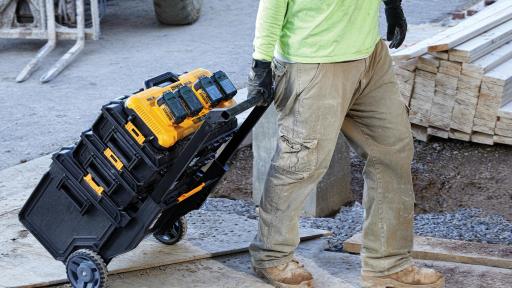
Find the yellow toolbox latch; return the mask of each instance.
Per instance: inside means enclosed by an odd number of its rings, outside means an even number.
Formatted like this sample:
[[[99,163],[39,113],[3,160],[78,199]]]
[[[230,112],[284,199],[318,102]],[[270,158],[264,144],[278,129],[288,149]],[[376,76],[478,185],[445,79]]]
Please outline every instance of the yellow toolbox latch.
[[[144,143],[145,139],[145,138],[142,134],[135,126],[132,122],[128,121],[125,127],[135,140],[141,145]]]
[[[84,179],[95,192],[100,196],[101,196],[104,191],[104,188],[97,184],[93,179],[91,174],[87,174],[84,178]]]
[[[124,165],[122,162],[115,154],[110,148],[108,148],[104,150],[104,154],[107,158],[114,166],[116,169],[120,171],[123,167]]]

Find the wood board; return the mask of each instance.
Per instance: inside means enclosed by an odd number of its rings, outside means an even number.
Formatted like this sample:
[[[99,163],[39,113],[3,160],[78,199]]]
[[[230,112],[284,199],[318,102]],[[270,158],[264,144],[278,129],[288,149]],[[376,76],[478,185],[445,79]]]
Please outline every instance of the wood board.
[[[470,63],[488,54],[494,50],[502,46],[508,42],[512,41],[512,22],[510,20],[476,37],[449,50],[449,60],[452,61]],[[435,52],[437,57],[442,52]]]
[[[512,246],[489,244],[427,237],[414,236],[414,247],[412,253],[412,257],[416,259],[440,261],[452,262],[503,268],[512,269]],[[358,233],[349,239],[345,241],[343,245],[346,252],[359,254],[361,250],[362,238],[362,234]]]
[[[428,50],[429,52],[440,51],[446,51],[493,28],[511,19],[512,19],[512,1],[505,1],[496,3],[497,4],[503,3],[500,10],[493,10],[492,14],[488,13],[494,8],[498,8],[492,6],[477,14],[479,17],[471,17],[467,20],[462,22],[456,26],[458,30],[443,38],[437,39],[429,44]],[[485,18],[478,14],[486,14]]]
[[[429,46],[442,44],[446,43],[445,39],[451,36],[462,32],[466,33],[468,28],[473,26],[475,30],[477,26],[480,27],[482,21],[489,21],[485,19],[493,18],[501,11],[512,8],[512,1],[508,0],[504,1],[500,1],[483,10],[459,24],[433,36],[408,47],[404,48],[393,53],[392,56],[394,59],[403,60],[420,56],[427,53]],[[506,16],[505,19],[500,19],[492,24],[496,26],[508,20]],[[470,29],[470,30],[474,35],[474,30]],[[486,28],[487,30],[493,28],[493,27]]]

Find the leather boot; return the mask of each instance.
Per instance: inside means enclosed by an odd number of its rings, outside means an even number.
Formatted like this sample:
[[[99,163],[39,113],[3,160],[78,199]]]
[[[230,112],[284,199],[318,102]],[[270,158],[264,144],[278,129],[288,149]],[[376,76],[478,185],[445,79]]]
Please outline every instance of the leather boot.
[[[295,259],[293,259],[289,262],[275,267],[265,268],[260,268],[252,267],[258,276],[277,288],[313,288],[313,278],[311,273],[307,271],[301,263]]]

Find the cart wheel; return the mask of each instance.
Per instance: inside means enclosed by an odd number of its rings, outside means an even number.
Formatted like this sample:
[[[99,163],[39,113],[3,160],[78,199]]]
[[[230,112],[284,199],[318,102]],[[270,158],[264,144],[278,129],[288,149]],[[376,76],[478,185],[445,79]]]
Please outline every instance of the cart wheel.
[[[154,232],[153,235],[158,241],[166,245],[173,245],[177,243],[183,239],[186,234],[187,230],[187,221],[185,217],[180,217],[177,221],[172,224],[168,229],[164,229]]]
[[[104,261],[98,254],[88,249],[81,249],[72,253],[68,258],[66,264],[67,276],[73,288],[101,288],[105,287],[107,275],[107,269]]]

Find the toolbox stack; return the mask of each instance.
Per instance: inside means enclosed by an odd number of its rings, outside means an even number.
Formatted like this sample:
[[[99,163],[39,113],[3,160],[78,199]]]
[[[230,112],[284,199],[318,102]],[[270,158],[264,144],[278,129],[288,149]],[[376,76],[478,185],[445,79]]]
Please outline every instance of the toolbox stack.
[[[202,69],[178,76],[172,73],[167,73],[146,81],[146,88],[133,95],[119,98],[103,106],[100,114],[90,129],[82,133],[79,142],[71,147],[66,147],[54,154],[52,164],[20,212],[20,220],[55,258],[66,263],[68,277],[74,287],[85,281],[95,287],[103,287],[106,275],[106,265],[111,259],[136,247],[148,233],[153,233],[157,239],[166,244],[173,244],[180,240],[185,230],[183,216],[203,203],[209,192],[226,170],[222,163],[214,161],[220,152],[219,148],[231,140],[238,127],[234,115],[249,107],[237,107],[232,99],[236,92],[235,87],[223,72],[211,73]],[[99,271],[98,277],[89,276]],[[209,113],[215,110],[223,110],[218,113]]]

